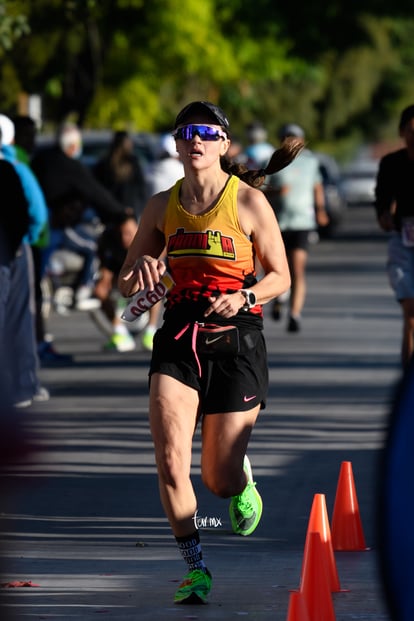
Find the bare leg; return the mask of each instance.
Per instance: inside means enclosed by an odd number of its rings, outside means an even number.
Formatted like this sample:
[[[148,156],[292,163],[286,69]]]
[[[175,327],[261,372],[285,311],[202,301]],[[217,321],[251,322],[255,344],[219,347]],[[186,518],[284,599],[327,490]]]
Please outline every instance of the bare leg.
[[[308,252],[302,249],[298,248],[290,251],[289,256],[289,264],[292,282],[290,300],[290,311],[293,316],[298,317],[301,313],[305,302],[306,292],[306,280],[305,276]]]
[[[151,377],[150,398],[150,425],[155,448],[155,454],[158,472],[160,496],[163,507],[175,536],[184,537],[194,532],[194,523],[193,518],[197,507],[197,503],[190,477],[192,450],[192,441],[196,424],[199,403],[197,391],[168,376],[156,373]]]
[[[219,496],[225,498],[240,494],[246,486],[246,477],[243,471],[243,460],[246,453],[251,431],[257,418],[260,408],[258,407],[246,412],[234,412],[222,414],[211,414],[204,416],[202,432],[202,457],[201,462],[203,482],[210,491]]]
[[[110,322],[114,322],[116,317],[115,308],[114,304],[111,298],[111,294],[114,284],[114,273],[106,268],[101,267],[100,272],[100,277],[94,288],[94,294],[101,302],[101,307],[103,312]]]

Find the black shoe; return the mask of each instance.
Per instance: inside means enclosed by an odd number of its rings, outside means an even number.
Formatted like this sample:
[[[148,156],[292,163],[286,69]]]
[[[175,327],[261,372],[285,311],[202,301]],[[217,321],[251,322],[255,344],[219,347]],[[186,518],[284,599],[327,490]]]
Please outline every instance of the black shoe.
[[[301,328],[300,319],[291,315],[290,314],[289,319],[287,326],[287,331],[292,333],[296,333],[300,331]]]
[[[72,356],[68,354],[61,354],[56,351],[51,343],[47,341],[42,341],[44,342],[38,344],[38,353],[39,359],[41,363],[46,363],[69,364],[73,362]]]
[[[281,316],[281,310],[282,306],[280,302],[277,300],[276,300],[273,305],[271,313],[272,318],[276,321],[280,320]]]

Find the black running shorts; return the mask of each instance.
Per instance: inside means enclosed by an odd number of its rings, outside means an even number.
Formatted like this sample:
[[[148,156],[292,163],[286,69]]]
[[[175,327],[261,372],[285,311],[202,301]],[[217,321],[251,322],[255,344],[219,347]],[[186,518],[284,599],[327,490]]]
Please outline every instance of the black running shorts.
[[[308,251],[310,243],[310,235],[311,231],[307,230],[287,230],[282,232],[282,236],[286,250],[287,251],[298,249]]]
[[[205,414],[247,411],[260,404],[261,408],[265,408],[268,389],[268,376],[267,353],[262,331],[254,328],[239,328],[240,352],[234,356],[210,359],[198,355],[201,371],[200,375],[198,363],[191,345],[191,330],[179,339],[174,338],[179,332],[179,327],[175,332],[162,327],[154,335],[152,358],[149,375],[158,372],[172,377],[199,392],[201,413]]]

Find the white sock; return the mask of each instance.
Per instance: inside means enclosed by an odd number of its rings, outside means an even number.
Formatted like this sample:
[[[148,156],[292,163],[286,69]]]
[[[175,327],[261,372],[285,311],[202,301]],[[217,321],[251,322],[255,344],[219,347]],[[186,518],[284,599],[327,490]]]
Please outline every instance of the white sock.
[[[126,335],[128,334],[128,330],[126,326],[122,324],[116,324],[113,329],[113,333],[116,334],[122,335]]]

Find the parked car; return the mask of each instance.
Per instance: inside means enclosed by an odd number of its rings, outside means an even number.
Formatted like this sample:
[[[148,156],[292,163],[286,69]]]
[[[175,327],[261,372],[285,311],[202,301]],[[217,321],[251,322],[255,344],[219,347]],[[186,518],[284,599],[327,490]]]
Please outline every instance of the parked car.
[[[91,166],[107,152],[113,136],[113,132],[107,131],[90,131],[82,131],[83,148],[82,153],[82,158],[85,164]],[[135,154],[143,167],[144,172],[147,172],[158,155],[160,138],[158,134],[143,132],[131,132],[131,136],[133,140],[135,148]]]
[[[341,189],[341,180],[340,169],[334,157],[324,153],[314,152],[319,161],[319,166],[323,182],[325,194],[325,205],[329,218],[329,224],[325,227],[320,227],[319,231],[320,237],[328,237],[332,236],[342,223],[345,213],[347,205]]]
[[[110,130],[82,130],[82,150],[81,159],[87,166],[92,167],[103,155],[107,153],[114,133]],[[152,165],[159,153],[160,136],[158,134],[146,132],[131,132],[135,147],[135,153],[141,163],[145,175],[149,174]],[[55,141],[55,136],[51,134],[39,134],[36,139],[36,149],[41,149],[53,145]]]
[[[373,204],[375,197],[376,178],[379,164],[377,160],[363,159],[354,162],[342,171],[341,188],[343,194],[348,205],[364,205]]]

